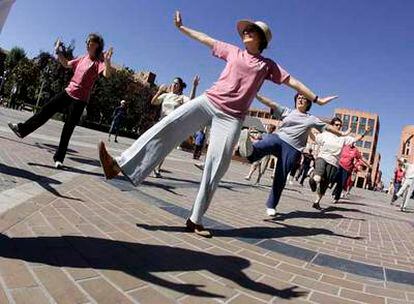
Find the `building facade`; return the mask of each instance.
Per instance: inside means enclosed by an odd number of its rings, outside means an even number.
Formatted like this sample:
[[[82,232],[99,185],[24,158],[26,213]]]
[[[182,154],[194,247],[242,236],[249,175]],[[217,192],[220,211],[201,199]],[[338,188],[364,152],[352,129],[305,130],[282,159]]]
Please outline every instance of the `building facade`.
[[[402,157],[406,159],[410,163],[414,163],[414,125],[408,125],[403,128],[401,135],[400,146],[398,152],[398,157]]]
[[[368,126],[371,128],[370,132],[360,141],[355,144],[361,152],[363,157],[372,167],[372,169],[368,169],[363,172],[359,172],[355,182],[355,186],[361,188],[375,188],[380,174],[380,163],[381,157],[377,152],[378,141],[379,137],[380,125],[379,117],[377,114],[349,109],[341,108],[335,110],[335,116],[339,117],[343,122],[343,132],[351,128],[352,135],[356,136],[364,133]]]

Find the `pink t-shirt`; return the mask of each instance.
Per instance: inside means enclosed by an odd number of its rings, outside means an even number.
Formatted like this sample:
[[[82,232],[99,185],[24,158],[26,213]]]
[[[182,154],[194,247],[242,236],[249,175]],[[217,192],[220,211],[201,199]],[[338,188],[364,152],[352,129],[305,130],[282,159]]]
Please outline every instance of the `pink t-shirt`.
[[[254,98],[265,80],[270,80],[277,84],[283,83],[290,75],[276,63],[270,59],[262,57],[261,55],[251,55],[246,51],[227,43],[216,41],[213,46],[213,55],[226,61],[227,63],[218,80],[212,87],[205,92],[206,96],[219,108],[226,113],[237,118],[243,119],[247,112]]]
[[[362,157],[360,152],[355,146],[349,145],[345,145],[342,150],[340,159],[339,163],[341,167],[345,169],[346,171],[351,172],[354,168],[355,162],[361,159]]]
[[[74,74],[71,79],[66,89],[68,95],[77,100],[88,102],[91,90],[99,74],[103,72],[105,68],[105,64],[101,61],[97,60],[91,60],[89,55],[85,55],[72,60],[67,63],[73,66],[72,67]]]

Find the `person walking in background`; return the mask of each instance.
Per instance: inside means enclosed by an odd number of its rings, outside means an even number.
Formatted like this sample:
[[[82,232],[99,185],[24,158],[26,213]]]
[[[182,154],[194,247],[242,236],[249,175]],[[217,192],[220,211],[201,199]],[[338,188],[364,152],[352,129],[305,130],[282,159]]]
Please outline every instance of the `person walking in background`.
[[[304,185],[304,181],[308,176],[310,170],[314,165],[315,160],[313,154],[313,150],[310,148],[308,152],[306,152],[302,153],[302,162],[300,170],[298,175],[297,180],[302,187]]]
[[[195,142],[193,155],[193,159],[198,160],[200,159],[206,136],[205,131],[205,129],[200,129],[195,135]]]
[[[54,155],[55,168],[59,168],[63,167],[63,163],[71,136],[89,100],[90,94],[97,78],[101,73],[105,77],[109,77],[112,71],[111,60],[113,49],[109,48],[108,52],[103,52],[104,46],[104,41],[102,37],[96,33],[88,34],[86,44],[87,54],[69,61],[64,57],[60,40],[56,40],[55,51],[62,66],[73,70],[73,75],[68,85],[64,91],[51,98],[40,110],[24,123],[8,123],[9,128],[20,138],[23,138],[30,134],[45,123],[56,113],[64,110],[68,110],[68,114],[62,130],[59,146]]]
[[[402,184],[400,188],[395,195],[396,197],[394,201],[401,197],[403,197],[405,193],[409,190],[414,181],[414,165],[407,162],[407,160],[403,158],[399,158],[399,162],[403,164],[403,170],[405,171],[404,178]],[[405,209],[404,202],[401,205],[401,210]],[[411,193],[408,193],[409,196],[411,196]]]
[[[162,85],[159,88],[157,93],[153,97],[150,104],[161,106],[161,110],[160,121],[166,117],[170,114],[176,109],[182,105],[195,97],[196,93],[197,86],[199,85],[200,78],[197,74],[193,79],[193,83],[190,95],[190,98],[183,94],[184,89],[187,87],[186,83],[179,77],[174,78],[172,83],[170,86]],[[158,165],[154,170],[154,176],[158,178],[162,178],[161,172],[161,168],[165,159],[163,158]]]
[[[127,101],[123,100],[120,102],[120,106],[117,107],[114,111],[112,117],[112,121],[108,136],[108,141],[110,141],[111,134],[115,134],[115,137],[114,142],[118,143],[117,139],[119,132],[119,130],[123,122],[127,115],[127,107],[126,102]]]
[[[393,185],[394,183],[393,196],[392,194],[391,204],[392,204],[396,201],[398,197],[397,194],[401,187],[405,174],[404,167],[405,161],[403,158],[399,158],[397,161],[397,167],[394,172]]]

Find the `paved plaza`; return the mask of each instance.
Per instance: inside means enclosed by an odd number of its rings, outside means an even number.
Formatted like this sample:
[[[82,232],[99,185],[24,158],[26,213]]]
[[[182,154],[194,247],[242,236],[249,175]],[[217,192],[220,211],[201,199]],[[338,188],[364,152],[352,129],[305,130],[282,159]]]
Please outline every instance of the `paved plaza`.
[[[52,157],[58,143],[62,122],[51,121],[25,139],[18,139],[7,127],[7,121],[17,122],[28,118],[30,113],[0,108],[0,303],[109,303],[327,303],[383,303],[389,304],[414,303],[414,213],[402,213],[396,206],[390,206],[388,195],[357,189],[349,199],[333,205],[328,196],[321,203],[323,211],[311,209],[313,196],[309,189],[296,184],[287,186],[278,209],[279,214],[272,220],[265,216],[265,203],[271,184],[269,171],[259,187],[243,179],[249,169],[248,165],[233,161],[217,192],[203,224],[212,230],[213,238],[206,239],[184,231],[184,224],[196,195],[202,172],[194,166],[191,154],[175,149],[166,160],[162,179],[148,178],[140,187],[134,187],[122,177],[105,182],[97,157],[96,145],[100,139],[106,139],[107,134],[79,127],[75,130],[63,170],[55,170]],[[120,137],[118,143],[109,143],[110,152],[116,156],[134,141]]]

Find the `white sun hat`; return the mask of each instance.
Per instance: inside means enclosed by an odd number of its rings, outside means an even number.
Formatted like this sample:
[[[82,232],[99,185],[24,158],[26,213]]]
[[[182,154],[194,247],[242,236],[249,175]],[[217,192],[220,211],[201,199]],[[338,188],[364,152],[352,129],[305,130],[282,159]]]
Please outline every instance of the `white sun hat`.
[[[243,39],[243,31],[249,26],[253,26],[257,28],[263,32],[265,36],[267,44],[267,46],[270,42],[272,38],[272,34],[270,29],[268,25],[264,22],[260,21],[241,20],[237,22],[237,29],[239,34]]]

